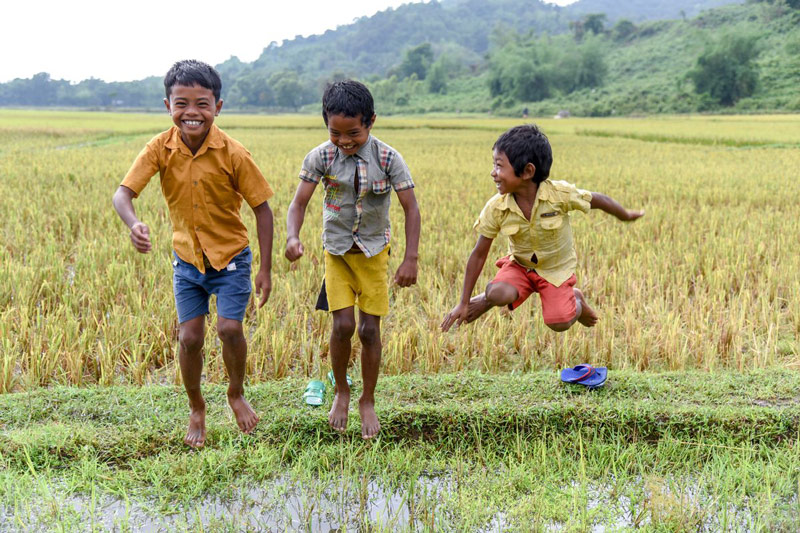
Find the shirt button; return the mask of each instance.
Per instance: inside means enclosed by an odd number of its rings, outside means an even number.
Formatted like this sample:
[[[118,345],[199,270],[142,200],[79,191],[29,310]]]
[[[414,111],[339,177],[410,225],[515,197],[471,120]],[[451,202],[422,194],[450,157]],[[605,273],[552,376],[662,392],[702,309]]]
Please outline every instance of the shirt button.
[[[197,185],[198,181],[196,180],[194,180],[193,183],[195,185]]]
[[[197,209],[198,207],[198,205],[196,204],[194,204],[194,208]]]

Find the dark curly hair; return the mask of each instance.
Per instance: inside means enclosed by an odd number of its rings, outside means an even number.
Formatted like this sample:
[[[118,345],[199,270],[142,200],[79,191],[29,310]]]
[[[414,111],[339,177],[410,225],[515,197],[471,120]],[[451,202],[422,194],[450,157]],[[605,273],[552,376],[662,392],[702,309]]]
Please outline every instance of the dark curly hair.
[[[370,126],[374,112],[374,101],[369,89],[363,84],[354,80],[342,80],[327,85],[322,98],[322,114],[324,122],[328,126],[328,117],[332,115],[343,115],[347,117],[357,117],[361,114],[361,121],[364,126]]]
[[[527,124],[512,128],[501,135],[494,144],[493,149],[505,154],[513,168],[516,176],[521,176],[527,163],[532,163],[536,169],[533,179],[534,183],[540,183],[548,178],[553,160],[551,147],[547,136],[534,124]]]
[[[166,98],[169,99],[172,87],[176,85],[187,86],[187,87],[198,86],[211,90],[213,93],[216,101],[220,100],[222,84],[221,79],[217,71],[211,66],[203,62],[195,60],[183,60],[175,63],[167,73],[164,79]]]

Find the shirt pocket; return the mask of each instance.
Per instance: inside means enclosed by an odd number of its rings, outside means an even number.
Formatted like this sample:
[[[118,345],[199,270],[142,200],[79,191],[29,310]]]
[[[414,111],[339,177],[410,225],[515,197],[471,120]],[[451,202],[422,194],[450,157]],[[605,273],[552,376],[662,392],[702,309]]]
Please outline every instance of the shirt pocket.
[[[505,225],[500,228],[500,234],[509,237],[518,233],[520,228],[518,224],[513,224],[509,225]]]
[[[203,177],[203,182],[206,195],[206,201],[212,204],[224,206],[233,205],[237,199],[237,195],[230,177],[225,174],[208,174]]]
[[[564,214],[557,212],[545,212],[540,215],[539,218],[541,229],[548,233],[554,232],[562,227],[564,222]]]
[[[371,187],[373,194],[381,195],[387,193],[391,190],[391,182],[387,179],[383,179],[379,180],[372,181]]]

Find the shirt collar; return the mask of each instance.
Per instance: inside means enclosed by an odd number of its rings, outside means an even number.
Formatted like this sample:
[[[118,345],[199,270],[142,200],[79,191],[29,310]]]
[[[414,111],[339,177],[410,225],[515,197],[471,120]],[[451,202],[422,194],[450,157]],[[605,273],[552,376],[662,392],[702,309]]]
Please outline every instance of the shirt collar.
[[[374,138],[371,134],[367,141],[359,149],[354,155],[356,155],[360,158],[366,161],[369,161],[369,157],[371,152],[371,146]]]
[[[502,195],[502,199],[497,208],[502,211],[505,210],[509,210],[525,218],[512,193],[507,193]],[[551,186],[551,180],[547,179],[540,183],[538,187],[535,201],[532,209],[532,213],[536,211],[542,191],[542,187],[546,188]]]
[[[180,130],[177,126],[173,126],[171,134],[164,146],[169,149],[177,149],[186,155],[193,157],[201,155],[210,148],[224,148],[224,143],[221,131],[216,124],[213,123],[203,143],[196,154],[192,154],[190,149],[186,145],[181,138],[181,134]]]

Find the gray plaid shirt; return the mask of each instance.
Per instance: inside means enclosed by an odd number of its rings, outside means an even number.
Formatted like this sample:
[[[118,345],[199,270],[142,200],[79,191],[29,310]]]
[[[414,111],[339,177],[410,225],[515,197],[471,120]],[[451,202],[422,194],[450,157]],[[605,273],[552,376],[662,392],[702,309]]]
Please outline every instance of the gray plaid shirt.
[[[389,218],[390,190],[401,191],[415,187],[409,171],[400,154],[392,148],[371,135],[367,142],[352,156],[343,155],[334,144],[328,141],[313,149],[305,158],[299,176],[303,180],[317,185],[322,179],[325,191],[323,203],[323,246],[331,255],[343,255],[356,244],[367,257],[378,255],[390,242],[390,223]]]

